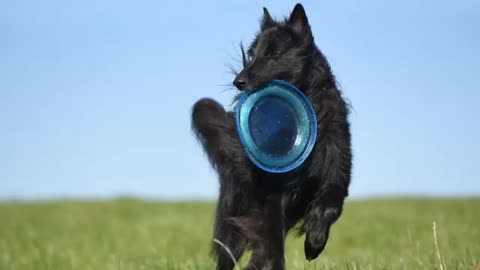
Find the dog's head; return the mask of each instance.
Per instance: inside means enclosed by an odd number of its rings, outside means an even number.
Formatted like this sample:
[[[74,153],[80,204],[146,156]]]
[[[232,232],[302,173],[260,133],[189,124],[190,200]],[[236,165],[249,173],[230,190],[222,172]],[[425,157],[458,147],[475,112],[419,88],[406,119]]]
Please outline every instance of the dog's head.
[[[233,83],[239,90],[254,89],[261,86],[272,79],[276,79],[283,80],[298,86],[304,80],[313,55],[315,50],[313,38],[305,11],[301,4],[297,4],[288,18],[281,22],[273,20],[266,8],[264,8],[264,14],[260,24],[261,30],[249,48],[246,56],[242,47],[243,65],[243,70],[236,77]]]

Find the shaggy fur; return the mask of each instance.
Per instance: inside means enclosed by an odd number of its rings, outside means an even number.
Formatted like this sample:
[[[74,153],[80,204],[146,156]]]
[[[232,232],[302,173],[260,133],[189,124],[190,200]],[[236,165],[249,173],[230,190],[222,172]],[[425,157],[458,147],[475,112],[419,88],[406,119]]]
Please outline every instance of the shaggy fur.
[[[274,21],[265,8],[260,31],[251,45],[246,55],[242,48],[244,69],[235,78],[234,85],[240,90],[257,88],[272,79],[285,80],[300,89],[310,100],[315,110],[318,122],[318,137],[312,153],[302,166],[293,171],[281,174],[268,173],[258,168],[247,158],[237,134],[233,112],[226,112],[220,104],[211,99],[201,99],[193,106],[192,117],[192,126],[220,180],[220,189],[213,235],[228,247],[236,258],[240,258],[246,248],[253,249],[248,269],[269,269],[280,270],[285,269],[284,256],[284,242],[287,233],[298,223],[299,234],[305,234],[304,252],[307,260],[315,259],[325,247],[331,225],[341,216],[344,200],[347,195],[351,174],[351,142],[348,119],[348,107],[341,95],[327,60],[315,45],[311,30],[303,7],[298,3],[289,17],[281,22]],[[217,269],[232,269],[234,265],[226,250],[215,244],[213,250],[217,257]]]

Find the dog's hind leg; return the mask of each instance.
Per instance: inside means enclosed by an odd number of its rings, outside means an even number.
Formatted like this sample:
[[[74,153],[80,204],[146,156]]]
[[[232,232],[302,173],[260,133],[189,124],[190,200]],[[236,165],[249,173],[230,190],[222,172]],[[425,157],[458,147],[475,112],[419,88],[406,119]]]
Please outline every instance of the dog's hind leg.
[[[232,224],[227,221],[227,213],[223,213],[222,214],[223,210],[217,209],[217,214],[215,222],[214,235],[214,240],[216,240],[213,244],[213,251],[217,258],[217,270],[231,270],[235,267],[235,263],[239,260],[243,253],[245,249],[247,244],[247,240],[245,236]],[[222,206],[219,200],[219,205],[218,207],[222,208]]]
[[[218,174],[220,181],[220,192],[216,212],[216,216],[214,232],[214,237],[226,247],[224,247],[214,242],[213,250],[218,259],[217,269],[222,270],[230,270],[234,268],[234,263],[226,248],[230,250],[235,259],[239,259],[243,252],[247,243],[246,238],[235,225],[231,223],[232,218],[238,217],[244,215],[247,211],[252,200],[249,196],[251,196],[252,170],[252,164],[248,159],[245,154],[237,133],[233,114],[225,111],[221,105],[212,99],[202,99],[193,106],[192,115],[192,127],[207,154],[211,164]]]
[[[234,268],[235,264],[231,256],[233,256],[235,261],[238,261],[245,249],[248,241],[244,231],[235,223],[238,217],[243,216],[247,213],[253,200],[250,196],[251,195],[249,182],[251,170],[246,169],[245,164],[232,162],[227,166],[222,166],[217,168],[221,183],[219,197],[217,205],[214,232],[214,238],[221,242],[222,244],[214,243],[214,251],[217,257],[217,270],[230,270]],[[232,253],[228,253],[227,248]]]
[[[277,194],[271,194],[266,197],[262,222],[261,239],[255,243],[249,265],[247,269],[252,270],[285,270],[284,253],[284,246],[286,230],[285,231],[284,213],[282,201],[283,195],[279,193]]]

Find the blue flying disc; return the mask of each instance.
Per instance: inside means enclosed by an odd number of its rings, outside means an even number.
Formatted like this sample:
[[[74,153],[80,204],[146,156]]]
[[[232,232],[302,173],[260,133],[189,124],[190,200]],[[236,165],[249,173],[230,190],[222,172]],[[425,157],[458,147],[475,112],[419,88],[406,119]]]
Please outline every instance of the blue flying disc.
[[[282,173],[290,171],[301,165],[307,158],[311,152],[315,143],[317,134],[317,122],[315,112],[308,98],[294,86],[286,82],[278,80],[272,80],[263,87],[258,89],[245,91],[240,98],[236,108],[236,123],[239,136],[247,155],[254,164],[265,171],[273,173]]]

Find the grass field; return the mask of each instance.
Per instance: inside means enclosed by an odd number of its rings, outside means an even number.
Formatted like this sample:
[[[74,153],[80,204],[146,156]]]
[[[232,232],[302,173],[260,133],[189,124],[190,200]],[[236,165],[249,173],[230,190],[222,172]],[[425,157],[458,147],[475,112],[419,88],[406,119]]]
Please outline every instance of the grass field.
[[[118,269],[214,269],[214,263],[208,252],[211,241],[211,227],[214,208],[212,203],[199,202],[177,203],[165,203],[130,200],[119,200],[110,202],[80,202],[0,203],[0,269],[97,269],[101,270]],[[309,263],[304,260],[303,240],[288,236],[286,256],[287,269],[440,269],[431,225],[436,221],[438,248],[444,269],[480,269],[480,199],[447,200],[421,199],[395,199],[391,200],[372,200],[347,203],[342,217],[334,226],[326,249],[317,260]],[[245,267],[247,259],[245,255],[239,263]]]

